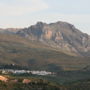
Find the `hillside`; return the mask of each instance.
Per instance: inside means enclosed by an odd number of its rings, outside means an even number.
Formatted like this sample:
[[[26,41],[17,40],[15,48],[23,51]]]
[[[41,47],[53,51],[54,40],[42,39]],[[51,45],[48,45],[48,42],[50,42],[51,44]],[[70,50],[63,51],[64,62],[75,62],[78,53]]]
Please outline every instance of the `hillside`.
[[[34,42],[24,38],[17,35],[0,34],[0,62],[1,66],[3,64],[14,64],[22,66],[25,66],[31,69],[47,70],[52,71],[59,71],[63,69],[68,70],[76,70],[81,69],[89,65],[90,65],[90,62],[89,57],[84,57],[86,58],[80,57],[76,57],[67,55],[58,50],[54,48],[52,48],[47,45],[43,44],[39,42]]]
[[[24,77],[18,77],[6,76],[2,76],[2,77],[7,79],[7,81],[2,81],[0,78],[0,89],[3,90],[90,90],[90,80],[89,79],[85,80],[80,80],[66,84],[64,84],[62,85],[54,82],[48,81],[44,79],[34,78],[28,77],[30,78]]]
[[[59,90],[59,85],[56,85],[55,83],[40,79],[36,78],[32,78],[22,77],[24,78],[20,77],[16,77],[6,76],[0,76],[3,78],[8,79],[6,81],[2,80],[1,79],[0,77],[0,89],[3,90]],[[62,87],[61,84],[60,86]]]

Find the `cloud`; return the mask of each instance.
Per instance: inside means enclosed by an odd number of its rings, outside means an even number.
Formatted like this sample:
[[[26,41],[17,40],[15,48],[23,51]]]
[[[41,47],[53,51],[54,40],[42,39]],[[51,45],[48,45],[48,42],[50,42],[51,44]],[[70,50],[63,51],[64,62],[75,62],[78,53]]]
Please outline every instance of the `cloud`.
[[[9,0],[4,1],[6,0],[2,1],[4,2],[0,2],[0,16],[16,16],[25,14],[39,11],[43,10],[48,8],[48,5],[42,0],[11,0],[13,1]]]

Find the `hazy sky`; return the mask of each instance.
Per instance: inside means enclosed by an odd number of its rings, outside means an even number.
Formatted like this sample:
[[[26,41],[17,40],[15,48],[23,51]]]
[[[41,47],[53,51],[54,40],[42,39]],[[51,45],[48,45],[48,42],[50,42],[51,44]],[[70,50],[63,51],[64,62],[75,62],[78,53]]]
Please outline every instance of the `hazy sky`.
[[[38,21],[42,21],[47,23],[59,21],[65,21],[75,25],[78,29],[82,30],[82,31],[90,34],[90,0],[0,0],[0,28],[17,27],[27,27],[31,25],[36,23]]]

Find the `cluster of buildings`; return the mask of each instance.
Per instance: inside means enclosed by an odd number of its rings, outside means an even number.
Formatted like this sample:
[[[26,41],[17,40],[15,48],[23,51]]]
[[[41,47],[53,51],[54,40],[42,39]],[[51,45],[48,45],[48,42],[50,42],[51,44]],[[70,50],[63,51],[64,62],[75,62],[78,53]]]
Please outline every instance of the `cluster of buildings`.
[[[0,75],[0,81],[5,82],[10,82],[15,83],[19,82],[18,79],[10,79],[9,77],[3,76]],[[31,82],[31,80],[29,79],[22,79],[21,81],[22,83],[27,84]]]
[[[52,75],[56,73],[45,71],[38,71],[32,70],[34,71],[26,70],[19,70],[7,69],[1,69],[0,72],[3,74],[10,74],[8,73],[17,74],[27,74],[40,75]]]

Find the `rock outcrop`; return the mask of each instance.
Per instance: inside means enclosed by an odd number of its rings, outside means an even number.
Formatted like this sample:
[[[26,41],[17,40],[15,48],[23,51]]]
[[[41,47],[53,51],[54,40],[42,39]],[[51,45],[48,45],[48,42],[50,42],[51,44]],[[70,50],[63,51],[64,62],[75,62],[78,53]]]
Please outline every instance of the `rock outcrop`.
[[[59,22],[48,24],[41,22],[39,22],[35,25],[33,25],[28,28],[23,29],[18,31],[17,34],[24,37],[28,38],[30,40],[34,41],[38,41],[42,43],[46,44],[52,47],[67,53],[73,53],[74,55],[89,56],[90,54],[90,36],[86,34],[81,32],[81,31],[76,28],[75,27],[75,26],[66,22]]]

